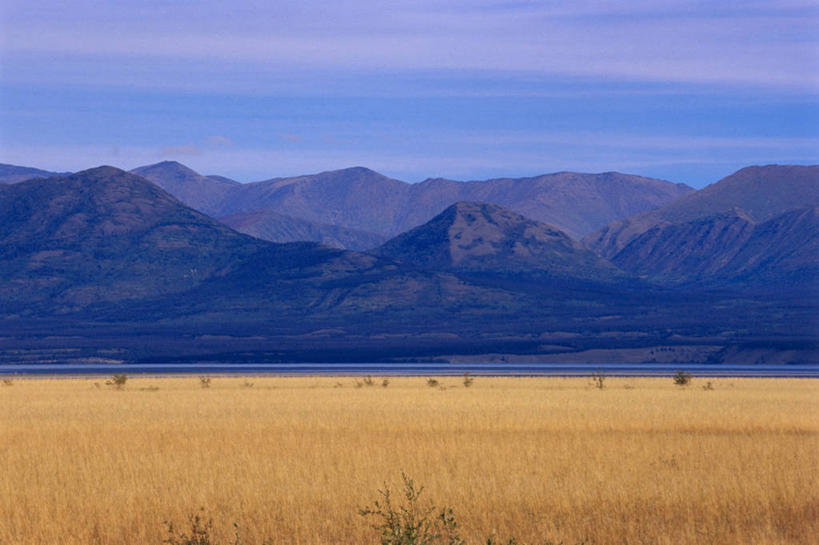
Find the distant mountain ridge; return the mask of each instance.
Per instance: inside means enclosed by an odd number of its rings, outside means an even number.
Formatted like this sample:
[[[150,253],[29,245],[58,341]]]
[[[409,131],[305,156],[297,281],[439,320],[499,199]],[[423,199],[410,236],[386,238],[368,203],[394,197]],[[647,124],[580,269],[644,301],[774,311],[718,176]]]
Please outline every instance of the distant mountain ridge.
[[[720,284],[735,282],[815,284],[819,276],[819,229],[815,210],[819,203],[819,166],[782,166],[770,165],[763,167],[748,167],[704,189],[661,208],[617,222],[583,240],[586,245],[598,251],[624,270],[662,282],[694,282]]]
[[[428,222],[394,238],[375,250],[374,253],[426,269],[499,273],[506,274],[545,274],[552,276],[590,279],[608,282],[624,275],[616,268],[556,228],[530,219],[493,204],[458,201]]]
[[[685,196],[662,207],[615,222],[598,231],[583,238],[583,243],[610,260],[632,240],[649,229],[665,224],[680,223],[738,211],[754,222],[764,221],[790,210],[807,206],[819,205],[819,166],[769,165],[747,167],[705,188]]]
[[[593,174],[559,173],[529,178],[488,180],[481,182],[460,182],[438,179],[412,184],[389,178],[362,166],[290,178],[278,178],[226,188],[203,183],[200,179],[188,178],[196,197],[173,181],[178,178],[164,163],[134,170],[166,189],[186,203],[214,217],[237,217],[241,214],[262,210],[323,225],[331,225],[389,238],[424,223],[457,201],[476,201],[497,204],[536,220],[552,224],[576,238],[619,219],[660,206],[692,191],[689,186],[637,176],[614,173]],[[261,214],[254,214],[255,220],[261,222]]]
[[[38,178],[48,178],[56,176],[66,176],[72,174],[69,172],[54,172],[28,167],[6,164],[0,164],[0,184],[12,184],[31,179]]]
[[[630,272],[664,281],[694,281],[707,282],[783,280],[811,282],[816,280],[819,267],[819,226],[816,206],[792,210],[762,223],[757,223],[738,213],[730,213],[691,221],[654,227],[633,240],[613,258],[613,263]]]
[[[217,206],[233,188],[242,185],[237,182],[224,177],[210,176],[203,176],[191,169],[175,161],[166,161],[160,163],[131,170],[130,172],[146,179],[156,184],[185,204],[197,210],[213,217]]]
[[[335,248],[362,251],[376,247],[385,241],[385,237],[372,233],[365,232],[333,225],[327,225],[288,216],[264,209],[241,213],[219,218],[221,222],[238,231],[267,241],[281,243],[299,241],[314,241]]]

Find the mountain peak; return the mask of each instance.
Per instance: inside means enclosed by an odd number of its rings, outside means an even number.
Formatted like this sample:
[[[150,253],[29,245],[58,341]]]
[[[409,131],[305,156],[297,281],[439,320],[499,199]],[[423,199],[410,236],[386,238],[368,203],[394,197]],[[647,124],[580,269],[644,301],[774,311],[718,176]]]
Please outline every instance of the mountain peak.
[[[452,205],[427,223],[394,238],[377,249],[375,253],[424,268],[506,273],[537,272],[555,276],[602,279],[619,276],[616,269],[553,226],[532,220],[497,205],[480,202],[461,201]]]
[[[153,173],[163,173],[167,175],[183,176],[187,177],[196,176],[200,176],[197,172],[183,164],[176,161],[163,161],[161,162],[136,168],[131,171],[137,174],[142,175]]]
[[[231,180],[207,177],[176,161],[164,161],[162,162],[133,169],[131,173],[141,176],[165,190],[187,205],[198,210],[210,215],[218,215],[219,206],[228,193],[241,185]]]
[[[126,298],[185,290],[207,277],[221,274],[234,260],[252,254],[265,244],[235,232],[214,220],[183,205],[160,188],[141,177],[110,166],[101,166],[67,176],[11,185],[4,189],[0,201],[0,259],[5,278],[15,278],[30,296],[81,304],[118,298]]]
[[[82,177],[88,179],[107,179],[118,176],[129,174],[125,171],[116,167],[108,165],[103,165],[77,172],[70,177]]]
[[[347,172],[353,174],[381,174],[373,170],[363,166],[354,166],[338,170],[341,172]]]

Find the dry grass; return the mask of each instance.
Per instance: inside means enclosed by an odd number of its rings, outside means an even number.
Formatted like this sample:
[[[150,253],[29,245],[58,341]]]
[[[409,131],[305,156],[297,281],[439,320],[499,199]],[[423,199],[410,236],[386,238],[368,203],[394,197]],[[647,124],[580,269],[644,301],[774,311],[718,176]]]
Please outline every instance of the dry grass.
[[[228,529],[238,520],[251,543],[269,535],[284,544],[375,543],[376,537],[356,510],[372,501],[385,479],[397,487],[401,469],[426,486],[426,496],[454,508],[465,536],[473,543],[483,543],[490,532],[530,541],[547,539],[604,544],[760,544],[813,543],[819,532],[819,381],[811,380],[757,379],[713,379],[715,391],[703,391],[701,378],[687,388],[676,388],[670,379],[606,379],[606,390],[593,389],[588,379],[478,379],[466,389],[457,378],[440,378],[445,389],[428,387],[424,378],[393,378],[387,386],[354,388],[354,378],[214,378],[209,389],[201,388],[199,378],[131,378],[122,392],[103,385],[103,379],[19,380],[0,389],[0,544],[159,544],[165,536],[163,520],[182,521],[203,506],[214,516],[216,526]]]

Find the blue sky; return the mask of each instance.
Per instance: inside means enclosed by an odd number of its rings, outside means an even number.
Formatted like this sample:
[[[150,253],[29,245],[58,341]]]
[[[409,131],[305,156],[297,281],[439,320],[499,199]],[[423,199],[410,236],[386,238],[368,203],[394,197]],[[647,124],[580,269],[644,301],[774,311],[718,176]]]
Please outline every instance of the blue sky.
[[[0,161],[57,170],[76,170],[106,163],[128,168],[174,158],[205,174],[221,174],[248,181],[361,165],[410,182],[440,176],[461,179],[532,175],[563,170],[594,172],[616,170],[685,182],[699,188],[749,164],[819,162],[819,3],[798,0],[725,2],[635,1],[514,2],[465,1],[329,2],[303,1],[213,2],[142,0],[135,2],[4,0],[0,6]]]

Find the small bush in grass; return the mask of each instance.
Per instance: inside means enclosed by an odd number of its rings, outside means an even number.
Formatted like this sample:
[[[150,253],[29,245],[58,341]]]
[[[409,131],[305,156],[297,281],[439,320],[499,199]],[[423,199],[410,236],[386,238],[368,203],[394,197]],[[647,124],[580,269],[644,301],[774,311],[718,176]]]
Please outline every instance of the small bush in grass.
[[[378,532],[380,545],[467,545],[466,541],[460,537],[458,525],[453,510],[448,507],[436,507],[432,502],[420,500],[424,487],[416,485],[415,481],[402,472],[401,476],[403,483],[402,498],[395,500],[389,487],[385,484],[383,490],[378,491],[381,497],[370,506],[359,510],[360,515],[371,520],[371,527]],[[512,537],[505,541],[498,540],[493,533],[486,541],[486,545],[526,545]],[[563,542],[554,542],[547,540],[531,545],[563,545]],[[575,545],[586,545],[582,542]]]
[[[204,515],[204,508],[198,513],[188,517],[188,530],[180,530],[171,522],[165,522],[168,536],[162,543],[168,545],[220,545],[213,535],[214,529],[213,519],[208,517],[207,520]],[[241,539],[238,523],[233,522],[234,534],[234,539],[230,545],[251,545]],[[261,545],[273,545],[273,540],[269,539],[264,541]]]
[[[702,386],[703,390],[708,391],[714,390],[713,382],[709,381],[704,385]]]
[[[469,372],[465,372],[463,378],[463,382],[464,386],[468,388],[469,387],[474,383],[474,379]]]
[[[106,385],[113,386],[117,389],[120,390],[124,388],[128,379],[127,374],[114,374],[110,380],[106,381]]]
[[[601,390],[605,388],[605,382],[606,376],[602,369],[598,369],[592,376],[592,380],[596,388]]]
[[[381,381],[382,388],[383,386],[385,388],[389,386],[390,380],[387,378],[383,378],[382,383]]]
[[[386,483],[383,490],[378,491],[383,499],[374,501],[373,506],[358,510],[360,515],[375,520],[371,525],[379,534],[381,545],[466,545],[457,533],[457,524],[452,509],[445,507],[440,509],[429,503],[422,503],[420,498],[424,488],[415,485],[415,481],[402,472],[403,488],[403,500],[400,505],[394,503],[391,491]]]
[[[255,384],[246,380],[245,380],[243,384],[242,385],[243,388],[252,388],[254,385]]]
[[[200,376],[199,378],[200,386],[201,388],[206,389],[210,387],[211,383],[211,378],[206,376]]]
[[[678,370],[675,374],[673,378],[675,385],[683,387],[689,385],[692,379],[692,375],[687,372],[682,370]]]
[[[372,377],[370,376],[368,376],[363,379],[364,386],[365,385],[371,387],[375,385],[375,383]]]
[[[2,382],[3,386],[12,386],[13,384],[13,383],[12,379],[3,379]]]
[[[439,381],[436,379],[430,377],[430,378],[427,379],[427,385],[432,388],[440,386],[439,385]]]

